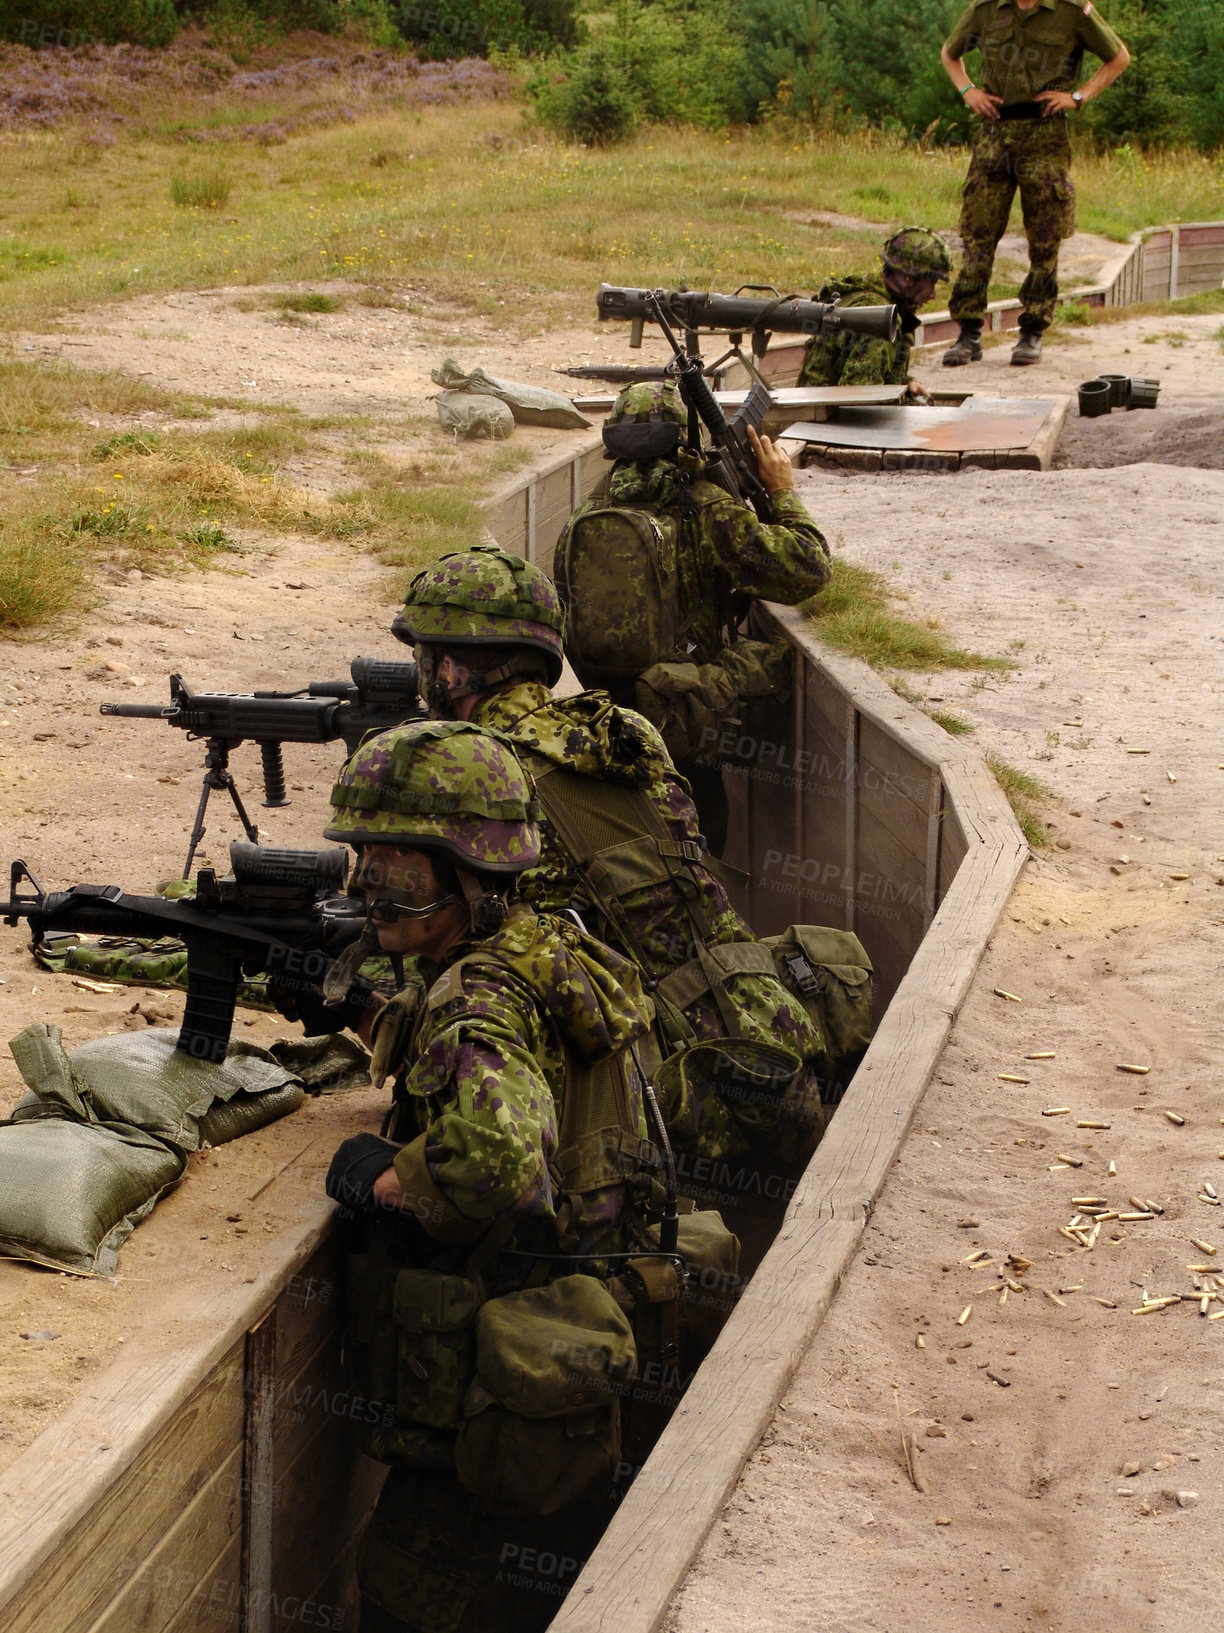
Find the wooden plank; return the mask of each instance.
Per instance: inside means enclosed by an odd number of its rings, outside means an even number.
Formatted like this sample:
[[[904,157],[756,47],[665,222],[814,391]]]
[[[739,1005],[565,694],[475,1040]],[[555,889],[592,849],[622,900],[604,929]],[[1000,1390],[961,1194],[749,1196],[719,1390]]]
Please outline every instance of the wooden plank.
[[[899,989],[910,967],[915,949],[923,934],[920,920],[909,925],[903,937],[897,935],[882,913],[876,910],[876,904],[868,903],[868,911],[860,913],[855,928],[872,961],[874,976],[874,998],[876,1015],[884,1013]]]
[[[100,1536],[156,1536],[169,1522],[151,1510],[178,1500],[173,1481],[163,1478],[167,1468],[187,1470],[174,1420],[214,1371],[229,1377],[241,1407],[240,1344],[247,1329],[275,1300],[287,1280],[308,1261],[332,1226],[333,1206],[324,1196],[303,1201],[296,1220],[268,1237],[261,1269],[250,1283],[174,1287],[164,1299],[156,1324],[133,1335],[119,1360],[83,1385],[75,1403],[0,1477],[0,1502],[7,1519],[0,1541],[0,1623],[7,1633],[34,1633],[38,1608],[64,1594],[66,1603],[90,1596],[90,1615],[100,1609],[89,1572],[77,1569],[81,1557],[92,1558]],[[162,1461],[163,1480],[140,1477],[148,1458]],[[142,1558],[150,1545],[122,1544],[134,1558]],[[200,1415],[209,1434],[221,1410]],[[103,1581],[101,1604],[111,1587]]]
[[[231,1350],[135,1457],[96,1491],[91,1508],[72,1525],[52,1530],[44,1569],[27,1574],[22,1585],[2,1600],[4,1633],[53,1633],[90,1626],[114,1596],[121,1576],[131,1573],[155,1548],[188,1501],[207,1483],[219,1463],[241,1445],[243,1413],[241,1344]],[[61,1419],[14,1464],[4,1485],[27,1499],[26,1512],[50,1531],[60,1505],[53,1500],[61,1477],[74,1471],[58,1465],[49,1447]],[[127,1438],[124,1425],[137,1403],[109,1413],[112,1401],[89,1390],[67,1417],[91,1405],[97,1427],[80,1452],[77,1477],[87,1478],[90,1461]],[[28,1538],[13,1536],[6,1550]],[[40,1504],[41,1484],[51,1489]]]
[[[246,1334],[244,1391],[245,1407],[243,1481],[246,1497],[242,1512],[243,1528],[242,1572],[245,1609],[244,1633],[271,1633],[270,1593],[272,1582],[273,1544],[272,1530],[275,1489],[273,1446],[276,1394],[277,1309],[275,1305]]]
[[[184,1599],[203,1588],[207,1594],[215,1561],[241,1539],[244,1482],[242,1446],[237,1444],[204,1486],[189,1503],[92,1626],[88,1633],[160,1633],[175,1623]],[[67,1630],[71,1624],[62,1621],[55,1626]],[[56,1633],[49,1623],[43,1633]]]
[[[1036,465],[1028,468],[1050,469],[1071,403],[1071,394],[1061,394],[1038,434],[1029,445],[1028,454],[1036,458]]]
[[[931,759],[912,750],[904,739],[872,718],[865,718],[859,732],[859,769],[860,799],[864,806],[882,815],[885,807],[896,804],[901,807],[897,814],[898,832],[907,831],[915,813],[923,832],[931,809]]]
[[[940,825],[941,829],[940,854],[937,893],[938,901],[942,902],[960,865],[968,851],[968,845],[956,811],[945,799]]]
[[[343,1417],[323,1414],[314,1437],[303,1449],[290,1468],[278,1472],[280,1499],[276,1527],[276,1541],[270,1590],[280,1604],[291,1597],[304,1598],[314,1596],[374,1504],[388,1470],[357,1453],[351,1424]]]
[[[290,1380],[297,1376],[308,1358],[316,1353],[326,1334],[336,1329],[343,1319],[344,1299],[343,1274],[343,1249],[339,1238],[333,1236],[322,1243],[314,1255],[288,1283],[276,1303],[277,1323],[276,1375],[279,1381],[278,1399],[283,1396]]]
[[[214,1561],[195,1589],[187,1596],[179,1612],[165,1629],[163,1633],[200,1633],[201,1629],[238,1628],[241,1602],[241,1538],[237,1535]]]

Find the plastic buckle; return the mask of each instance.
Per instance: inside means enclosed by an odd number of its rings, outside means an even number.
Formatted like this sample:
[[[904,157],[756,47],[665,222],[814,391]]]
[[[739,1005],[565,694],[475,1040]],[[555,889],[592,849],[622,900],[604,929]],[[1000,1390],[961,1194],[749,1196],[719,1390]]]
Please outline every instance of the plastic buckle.
[[[798,954],[784,957],[784,963],[793,984],[804,997],[812,998],[818,995],[820,990],[818,979],[812,967],[803,955]]]

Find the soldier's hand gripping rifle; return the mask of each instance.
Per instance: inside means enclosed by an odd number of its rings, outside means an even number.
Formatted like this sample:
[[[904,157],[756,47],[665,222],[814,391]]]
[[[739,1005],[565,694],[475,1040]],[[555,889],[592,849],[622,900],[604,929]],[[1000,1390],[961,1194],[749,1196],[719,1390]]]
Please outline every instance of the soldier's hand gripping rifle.
[[[344,893],[349,855],[343,847],[316,851],[272,849],[236,841],[231,847],[232,876],[219,878],[213,869],[199,870],[194,898],[177,899],[127,894],[121,887],[78,884],[60,893],[44,891],[23,860],[11,863],[10,900],[0,902],[0,918],[12,926],[25,919],[34,945],[50,930],[128,937],[177,937],[187,948],[187,997],[177,1049],[194,1058],[217,1062],[225,1059],[241,979],[265,971],[281,995],[317,996],[337,964],[352,966],[366,926],[365,907]],[[369,987],[350,995],[353,1012],[337,1011],[333,1030],[354,1022]],[[23,881],[33,888],[21,893]]]
[[[343,739],[347,755],[355,751],[365,736],[423,716],[428,712],[420,697],[416,663],[357,658],[350,663],[351,681],[312,682],[298,691],[243,694],[197,694],[177,673],[170,676],[170,705],[103,703],[99,711],[107,716],[160,719],[207,743],[203,786],[182,877],[187,879],[204,829],[204,818],[211,791],[224,790],[229,794],[249,840],[258,844],[258,830],[249,818],[228,767],[229,752],[247,739],[260,746],[266,807],[288,806],[282,752],[284,742],[321,743]]]

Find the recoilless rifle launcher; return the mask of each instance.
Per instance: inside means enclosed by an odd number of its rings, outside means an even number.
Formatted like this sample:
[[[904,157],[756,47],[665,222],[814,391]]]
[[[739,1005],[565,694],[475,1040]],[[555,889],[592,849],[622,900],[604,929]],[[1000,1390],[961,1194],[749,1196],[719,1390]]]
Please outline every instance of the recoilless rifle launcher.
[[[182,878],[188,879],[197,847],[204,833],[204,819],[211,791],[224,790],[229,794],[248,839],[258,845],[258,831],[248,815],[228,767],[229,753],[247,739],[259,744],[267,808],[288,806],[281,746],[286,742],[315,743],[343,740],[349,756],[366,736],[427,714],[420,696],[417,665],[413,662],[387,661],[358,657],[350,663],[351,681],[315,681],[296,691],[243,694],[196,693],[177,673],[170,676],[170,705],[102,703],[100,713],[114,717],[160,719],[186,732],[191,739],[206,739],[206,770]]]
[[[53,931],[120,937],[177,937],[187,948],[187,997],[176,1049],[194,1058],[220,1063],[227,1051],[240,984],[245,977],[266,971],[283,991],[316,991],[324,984],[336,958],[360,940],[366,924],[365,906],[345,893],[349,853],[342,847],[314,851],[278,849],[235,841],[230,849],[232,876],[219,878],[213,868],[200,869],[193,898],[129,895],[121,887],[78,884],[65,891],[45,892],[24,861],[11,863],[9,900],[0,902],[0,919],[14,927],[23,919],[30,925],[32,945]],[[33,888],[21,894],[23,881]]]

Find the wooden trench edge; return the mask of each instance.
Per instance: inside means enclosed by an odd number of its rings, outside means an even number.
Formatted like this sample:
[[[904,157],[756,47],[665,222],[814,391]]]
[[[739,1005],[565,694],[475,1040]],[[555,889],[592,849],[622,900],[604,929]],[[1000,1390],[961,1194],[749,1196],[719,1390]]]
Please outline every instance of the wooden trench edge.
[[[954,810],[966,837],[967,851],[877,1030],[873,1042],[800,1182],[780,1230],[730,1319],[551,1625],[551,1633],[652,1633],[658,1629],[827,1312],[923,1098],[950,1029],[1029,852],[1004,795],[979,757],[957,750],[938,726],[902,700],[863,663],[834,654],[815,638],[801,612],[770,606],[769,615],[795,646],[841,690],[853,708],[939,770],[945,804]]]

